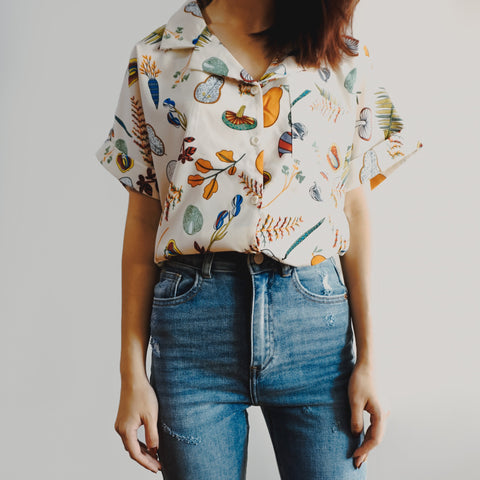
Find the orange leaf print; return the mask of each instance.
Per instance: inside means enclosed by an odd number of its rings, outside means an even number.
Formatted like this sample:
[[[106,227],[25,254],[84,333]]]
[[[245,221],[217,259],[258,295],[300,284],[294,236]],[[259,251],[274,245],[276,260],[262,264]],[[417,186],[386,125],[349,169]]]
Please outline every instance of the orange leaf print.
[[[234,165],[228,169],[228,173],[229,175],[233,175],[235,174],[237,169],[235,165]]]
[[[203,183],[204,179],[205,178],[199,175],[189,175],[188,178],[188,183],[193,187],[197,186]]]
[[[222,151],[216,152],[216,154],[219,160],[229,163],[234,162],[233,155],[233,151],[224,150],[220,150]]]
[[[213,167],[210,162],[210,161],[203,159],[198,159],[195,163],[197,170],[203,173],[208,173],[211,169],[212,171]]]
[[[210,199],[213,194],[213,193],[217,192],[218,188],[218,183],[216,179],[217,178],[212,178],[212,180],[205,186],[203,196],[206,200]]]

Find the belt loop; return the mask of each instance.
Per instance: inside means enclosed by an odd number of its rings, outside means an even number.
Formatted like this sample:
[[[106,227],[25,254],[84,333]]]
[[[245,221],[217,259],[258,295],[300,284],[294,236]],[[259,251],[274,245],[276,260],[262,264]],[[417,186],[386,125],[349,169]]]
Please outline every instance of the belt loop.
[[[214,252],[208,251],[204,254],[201,273],[203,278],[212,278],[211,272],[211,268],[214,256]]]
[[[292,268],[291,266],[284,263],[281,263],[281,275],[282,277],[286,277],[290,276]]]

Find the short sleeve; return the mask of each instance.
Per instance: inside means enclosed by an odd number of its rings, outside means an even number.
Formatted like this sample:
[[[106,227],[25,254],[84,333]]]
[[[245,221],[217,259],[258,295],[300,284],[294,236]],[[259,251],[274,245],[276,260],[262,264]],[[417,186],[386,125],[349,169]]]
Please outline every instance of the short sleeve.
[[[145,118],[140,87],[138,79],[137,50],[136,45],[131,52],[128,66],[125,72],[119,98],[114,116],[114,123],[105,141],[96,153],[97,160],[126,187],[131,187],[136,191],[153,198],[159,199],[159,193],[156,175],[149,142],[148,127]]]
[[[347,159],[348,165],[348,172],[345,184],[345,191],[351,190],[361,185],[368,184],[370,191],[377,187],[410,157],[422,148],[422,143],[414,133],[409,130],[404,118],[399,114],[389,94],[375,73],[374,66],[368,48],[361,42],[359,52],[358,82],[356,86],[357,100],[354,135],[350,152]]]

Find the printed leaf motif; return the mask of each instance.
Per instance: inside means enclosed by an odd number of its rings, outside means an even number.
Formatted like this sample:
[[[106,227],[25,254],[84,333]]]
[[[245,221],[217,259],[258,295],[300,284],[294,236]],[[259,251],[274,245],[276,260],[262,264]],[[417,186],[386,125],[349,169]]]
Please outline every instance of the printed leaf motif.
[[[205,178],[199,175],[189,175],[188,178],[188,183],[193,187],[197,186],[202,184]]]
[[[217,178],[212,178],[212,180],[205,186],[203,196],[206,200],[210,199],[213,194],[218,191],[218,183],[216,179]],[[203,177],[202,180],[203,182]]]
[[[141,101],[132,96],[130,99],[131,105],[131,111],[133,127],[132,132],[134,135],[134,143],[139,147],[143,160],[148,164],[153,166],[153,162],[151,156],[151,149],[148,136],[148,133],[145,121],[144,113]]]
[[[234,162],[233,155],[233,151],[226,150],[222,150],[218,152],[216,152],[216,154],[218,159],[224,162],[232,163]]]
[[[243,172],[239,175],[239,177],[242,185],[243,183],[244,185],[244,190],[247,190],[247,196],[251,194],[259,196],[261,199],[263,192],[263,185],[259,182],[249,177]]]
[[[269,214],[264,220],[260,219],[257,225],[256,236],[257,244],[259,247],[262,242],[264,246],[268,242],[270,242],[284,238],[285,235],[288,235],[298,228],[303,221],[302,217],[278,217],[278,221]]]
[[[207,173],[213,169],[213,167],[209,160],[202,159],[198,159],[195,163],[196,168],[199,172],[203,173]]]
[[[379,87],[378,91],[374,93],[377,97],[376,104],[376,114],[380,128],[384,130],[385,140],[389,138],[392,133],[400,133],[404,126],[402,120],[399,116],[387,91],[383,87]]]

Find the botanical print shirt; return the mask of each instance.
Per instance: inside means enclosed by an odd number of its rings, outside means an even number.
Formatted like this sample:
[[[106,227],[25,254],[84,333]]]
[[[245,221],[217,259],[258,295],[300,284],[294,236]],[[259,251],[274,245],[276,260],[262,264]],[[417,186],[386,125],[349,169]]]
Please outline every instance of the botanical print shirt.
[[[300,67],[291,55],[272,63],[259,81],[255,81],[230,52],[208,28],[196,1],[187,1],[173,15],[168,22],[134,45],[125,74],[112,129],[97,153],[98,161],[124,185],[161,202],[162,212],[155,242],[155,262],[159,263],[171,256],[217,251],[261,252],[289,265],[298,266],[316,264],[333,255],[346,253],[349,246],[349,226],[344,211],[345,192],[365,184],[372,190],[378,186],[423,145],[408,133],[388,93],[376,78],[367,45],[347,34],[344,41],[357,56],[346,57],[338,69]]]

